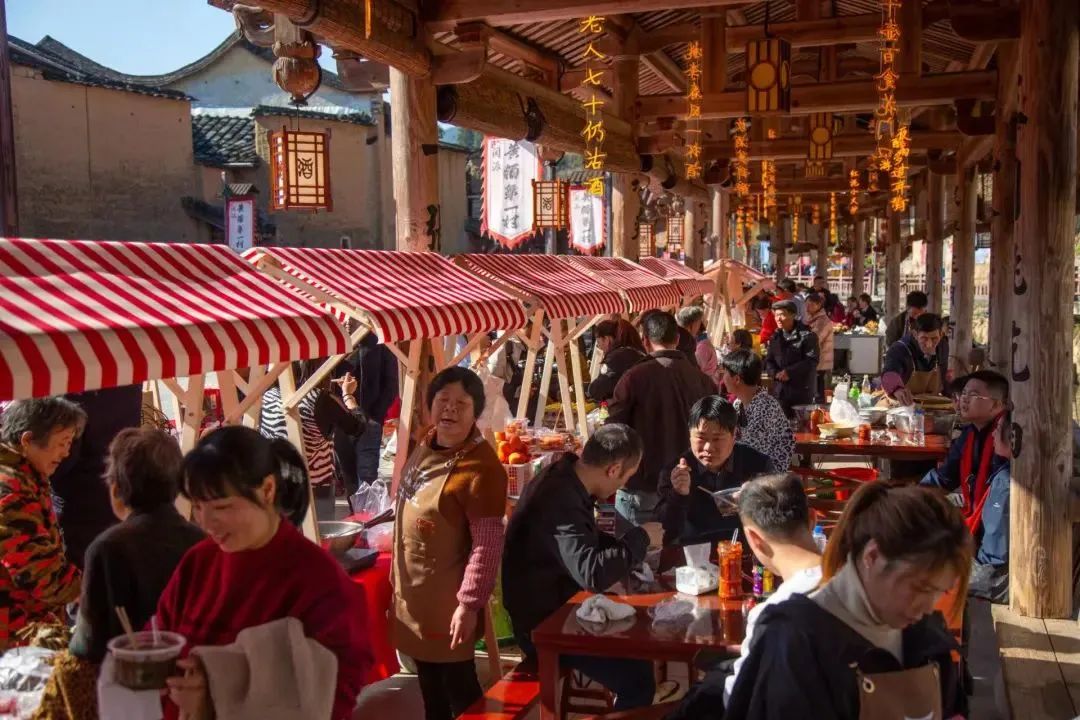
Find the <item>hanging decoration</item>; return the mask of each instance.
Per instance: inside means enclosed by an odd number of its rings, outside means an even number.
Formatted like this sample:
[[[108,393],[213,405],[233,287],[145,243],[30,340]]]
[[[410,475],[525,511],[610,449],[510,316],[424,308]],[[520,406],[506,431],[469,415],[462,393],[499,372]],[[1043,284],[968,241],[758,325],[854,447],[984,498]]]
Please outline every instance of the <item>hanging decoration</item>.
[[[568,184],[558,180],[533,180],[533,205],[535,216],[533,227],[534,231],[546,229],[561,230],[568,228]]]
[[[859,171],[856,169],[852,169],[849,174],[849,185],[850,189],[849,206],[849,213],[854,218],[858,211],[859,207],[858,198],[858,194],[860,190]]]
[[[825,111],[811,114],[809,122],[809,139],[808,158],[812,161],[821,161],[830,160],[833,156],[832,142],[835,130],[833,116]]]
[[[892,141],[893,154],[892,159],[892,167],[890,173],[890,183],[891,195],[890,206],[894,211],[903,212],[907,210],[908,204],[907,192],[908,188],[908,161],[910,153],[910,134],[908,124],[903,124],[898,128],[895,136]]]
[[[605,32],[606,17],[591,15],[579,21],[579,33],[587,36],[588,43],[584,52],[585,74],[581,84],[585,89],[582,107],[585,113],[585,124],[581,133],[585,140],[584,169],[604,172],[606,154],[602,151],[606,133],[602,111],[605,103],[598,92],[602,87],[606,70],[607,56],[596,48],[595,43]],[[589,179],[587,186],[589,193],[595,196],[603,196],[605,191],[604,179],[601,175]]]
[[[687,97],[688,109],[686,133],[688,141],[686,147],[686,180],[700,179],[702,175],[701,116],[701,104],[702,96],[700,83],[702,76],[702,69],[701,64],[703,56],[701,44],[697,41],[693,41],[688,45],[686,74],[687,80]]]
[[[838,243],[837,209],[837,201],[835,192],[830,192],[829,201],[829,210],[830,214],[829,227],[830,244],[834,246]]]
[[[748,42],[746,48],[746,74],[747,112],[752,115],[788,113],[790,109],[790,65],[791,47],[789,42],[779,38],[766,38]]]
[[[882,14],[882,22],[878,32],[881,43],[879,50],[880,60],[880,73],[876,76],[879,99],[878,106],[875,111],[875,131],[878,143],[877,153],[879,169],[886,172],[890,171],[892,163],[892,154],[891,141],[897,130],[897,108],[895,94],[899,75],[896,69],[896,59],[900,52],[901,29],[897,17],[902,0],[881,0]],[[921,0],[907,0],[915,3]]]
[[[797,245],[799,241],[799,233],[801,221],[801,196],[795,194],[791,199],[792,239],[792,246]]]
[[[735,119],[733,139],[735,152],[734,165],[735,189],[739,198],[745,198],[749,193],[749,178],[750,180],[748,121],[744,118]]]
[[[867,162],[867,172],[868,182],[867,191],[871,193],[875,193],[879,192],[879,168],[876,156],[871,156]]]
[[[533,184],[540,176],[540,162],[535,145],[526,141],[514,141],[490,136],[485,137],[482,156],[483,200],[481,234],[486,234],[506,248],[513,249],[535,234],[534,193]]]
[[[682,212],[673,212],[666,219],[666,229],[667,241],[666,250],[671,257],[679,258],[681,252],[682,241],[684,230],[684,216]]]
[[[654,228],[652,222],[638,222],[639,251],[639,257],[643,258],[648,257],[655,257],[656,253],[656,241]]]
[[[805,170],[805,176],[809,178],[820,178],[825,176],[826,168],[825,163],[821,161],[815,161],[811,160],[806,163]]]
[[[814,203],[811,210],[811,222],[820,229],[821,223],[821,215],[820,204]]]
[[[747,216],[747,210],[744,205],[740,204],[736,209],[735,216],[735,229],[736,241],[739,245],[743,245],[745,242],[745,236]]]
[[[270,134],[271,176],[272,186],[271,201],[273,210],[332,210],[332,198],[330,186],[329,153],[329,133],[290,130],[284,127],[281,131]]]
[[[586,186],[571,186],[569,190],[569,222],[568,239],[571,246],[583,254],[595,254],[606,245],[606,211],[603,197],[592,194]]]

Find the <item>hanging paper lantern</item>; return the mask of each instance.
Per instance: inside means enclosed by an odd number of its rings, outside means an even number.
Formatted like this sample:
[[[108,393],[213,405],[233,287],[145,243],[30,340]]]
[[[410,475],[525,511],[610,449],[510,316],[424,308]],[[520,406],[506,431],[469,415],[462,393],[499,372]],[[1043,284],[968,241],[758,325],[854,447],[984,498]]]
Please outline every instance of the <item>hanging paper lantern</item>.
[[[809,178],[816,178],[825,177],[826,171],[825,163],[821,161],[807,161],[805,168],[805,176]]]
[[[834,132],[832,124],[832,117],[830,113],[815,113],[810,116],[809,127],[809,140],[808,159],[818,162],[828,160],[833,157],[832,143]]]
[[[791,46],[787,41],[777,38],[767,38],[746,43],[747,90],[747,111],[752,114],[778,114],[790,112],[790,66]]]
[[[277,210],[305,209],[310,210],[332,210],[332,198],[330,188],[329,157],[329,133],[321,132],[294,131],[283,128],[280,132],[270,133],[272,195],[271,196],[272,209]]]
[[[655,257],[656,253],[656,242],[654,228],[652,222],[638,222],[639,252],[639,257]]]
[[[567,183],[557,180],[533,180],[534,230],[552,229],[556,231],[566,229],[569,224],[569,216],[568,187]]]

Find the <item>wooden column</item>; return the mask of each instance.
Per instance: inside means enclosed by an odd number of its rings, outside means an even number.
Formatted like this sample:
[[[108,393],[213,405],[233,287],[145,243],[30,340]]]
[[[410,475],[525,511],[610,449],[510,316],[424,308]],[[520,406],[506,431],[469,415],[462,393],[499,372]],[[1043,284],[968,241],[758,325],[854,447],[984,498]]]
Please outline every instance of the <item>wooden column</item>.
[[[18,237],[17,177],[16,173],[14,131],[10,75],[10,65],[6,25],[5,0],[0,0],[0,235],[10,237]]]
[[[711,203],[710,225],[711,229],[711,236],[715,238],[716,246],[714,259],[718,260],[730,257],[731,253],[729,247],[727,215],[728,198],[727,193],[718,186],[713,186],[709,188]]]
[[[703,268],[703,262],[704,244],[699,230],[702,217],[698,207],[698,202],[692,198],[685,198],[685,204],[683,230],[683,245],[685,256],[685,263],[688,267],[700,272]]]
[[[889,322],[894,316],[900,312],[901,303],[900,280],[900,266],[902,258],[902,240],[900,232],[900,215],[890,210],[887,213],[886,265],[884,315],[880,322]]]
[[[852,279],[852,295],[858,296],[865,292],[864,285],[866,251],[869,223],[865,216],[858,216],[856,220],[855,235],[853,246]],[[845,303],[847,298],[841,298]]]
[[[1070,518],[1070,484],[1072,469],[1071,407],[1073,370],[1071,349],[1077,147],[1078,64],[1080,60],[1080,4],[1055,0],[1026,0],[1021,4],[1020,73],[1019,105],[1023,120],[1017,131],[1017,154],[1020,192],[1014,270],[1014,317],[1012,330],[1011,385],[1014,406],[1010,549],[1010,601],[1014,612],[1047,619],[1072,617],[1072,536]]]
[[[390,89],[392,100],[392,155],[394,196],[396,207],[396,249],[407,251],[439,251],[441,247],[441,215],[438,188],[438,136],[435,87],[429,78],[413,78],[391,66],[390,71]]]
[[[777,281],[785,278],[787,274],[786,270],[787,260],[787,247],[790,241],[790,227],[785,219],[780,219],[777,224],[770,227],[770,232],[771,242],[776,258],[776,269],[775,276]]]
[[[812,234],[816,233],[817,249],[817,254],[816,261],[818,270],[816,274],[827,276],[827,272],[830,236],[827,223],[824,227],[814,229],[813,233],[810,231],[811,223],[805,223],[806,233],[808,239]]]
[[[932,173],[928,173],[928,214],[926,228],[926,291],[929,298],[929,307],[932,312],[940,314],[943,312],[943,266],[944,232],[945,176]]]
[[[993,181],[993,214],[991,226],[991,247],[989,309],[989,341],[988,364],[990,368],[1008,375],[1011,355],[1013,308],[1013,279],[1012,268],[1015,258],[1014,226],[1016,210],[1016,127],[1013,119],[1015,108],[1012,103],[1006,103],[1004,98],[1011,93],[1001,92],[995,126]],[[1014,71],[1005,71],[1005,67],[1013,68],[1016,56],[1015,43],[1002,43],[998,48],[999,67],[1002,74],[999,81],[1003,89],[1010,83],[1015,86],[1017,79]]]
[[[727,70],[726,8],[704,8],[701,13],[702,21],[701,37],[702,43],[702,77],[701,90],[704,95],[724,92],[726,90]]]
[[[392,149],[389,145],[389,129],[386,109],[381,98],[372,102],[377,114],[375,119],[376,129],[376,159],[378,164],[379,216],[378,242],[375,246],[381,249],[396,249],[396,238],[394,230],[396,214],[394,200]]]
[[[638,260],[640,245],[637,228],[637,220],[640,209],[640,201],[634,176],[629,173],[614,173],[612,177],[612,252],[614,256]],[[634,107],[638,94],[639,58],[636,54],[631,56],[617,56],[612,63],[615,77],[615,106],[616,114],[633,125]]]
[[[960,206],[958,211],[957,226],[953,241],[949,323],[950,351],[950,369],[957,377],[970,371],[968,360],[972,344],[972,330],[974,299],[974,244],[977,188],[974,170],[960,171],[957,177],[960,195]]]

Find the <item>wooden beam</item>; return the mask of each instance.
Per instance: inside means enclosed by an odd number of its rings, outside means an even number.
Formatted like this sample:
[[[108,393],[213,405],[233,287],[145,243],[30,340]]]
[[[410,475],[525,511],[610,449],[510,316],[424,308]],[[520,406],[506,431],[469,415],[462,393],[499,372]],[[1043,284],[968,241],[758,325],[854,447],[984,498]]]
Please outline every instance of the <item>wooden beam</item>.
[[[950,104],[958,97],[991,100],[996,97],[997,71],[986,71],[933,74],[911,79],[897,87],[896,98],[899,107]],[[876,81],[872,79],[798,85],[792,88],[792,115],[802,115],[825,111],[840,113],[864,112],[873,110],[879,101]],[[717,94],[706,95],[702,102],[702,119],[729,119],[746,115],[745,90],[736,90]],[[684,117],[688,109],[684,95],[654,95],[638,99],[639,120],[648,120],[660,117]]]
[[[6,25],[5,1],[0,0],[0,234],[9,237],[18,237],[17,182],[11,88],[10,80],[11,76]]]
[[[749,155],[751,160],[799,160],[807,158],[808,142],[807,138],[790,137],[771,140],[751,141]],[[958,150],[964,142],[964,136],[956,131],[917,130],[912,132],[911,149],[916,152],[932,149]],[[861,157],[873,152],[877,140],[869,133],[860,133],[854,134],[840,134],[833,138],[833,157]],[[709,158],[730,158],[734,156],[734,141],[704,142],[703,152]],[[654,142],[652,137],[639,140],[639,151],[644,152]]]
[[[655,74],[673,91],[679,93],[685,93],[687,88],[685,75],[679,66],[669,57],[665,51],[661,50],[641,56],[641,62]]]
[[[1026,80],[1020,90],[1017,153],[1020,197],[1013,273],[1014,311],[1011,363],[1011,398],[1014,403],[1010,508],[1010,604],[1020,614],[1044,618],[1072,618],[1072,589],[1073,550],[1070,511],[1073,442],[1071,433],[1073,386],[1071,301],[1073,296],[1075,197],[1077,189],[1077,89],[1080,84],[1080,4],[1055,0],[1024,0],[1021,9],[1023,30],[1019,44],[1019,77]]]
[[[583,2],[574,0],[444,0],[439,3],[430,3],[424,18],[430,30],[450,30],[459,22],[483,20],[494,26],[540,23],[581,18],[591,15],[613,16],[660,10],[676,10],[705,7],[726,7],[744,5],[746,0],[587,0]]]
[[[543,80],[543,84],[550,86],[557,81],[560,62],[558,56],[481,22],[459,24],[454,32],[457,37],[481,35],[487,38],[488,46],[492,52],[515,59],[536,70]]]
[[[613,255],[637,261],[640,247],[637,220],[640,208],[639,181],[630,173],[616,173],[612,178],[612,236],[611,245]],[[621,119],[632,122],[639,87],[639,60],[636,55],[615,57],[612,63],[615,95],[614,110]]]
[[[438,187],[438,132],[436,118],[436,89],[430,79],[412,78],[397,69],[390,69],[391,95],[395,98],[391,115],[392,125],[392,155],[394,196],[396,207],[396,249],[408,251],[439,251],[441,247],[440,205]]]
[[[727,83],[727,17],[724,11],[702,14],[702,28],[693,39],[700,37],[702,46],[702,75],[701,89],[702,93],[714,94],[725,92]]]
[[[333,56],[337,63],[337,73],[347,91],[362,93],[380,92],[389,88],[389,68],[386,64],[367,60],[358,54],[348,50],[341,50],[335,49]]]

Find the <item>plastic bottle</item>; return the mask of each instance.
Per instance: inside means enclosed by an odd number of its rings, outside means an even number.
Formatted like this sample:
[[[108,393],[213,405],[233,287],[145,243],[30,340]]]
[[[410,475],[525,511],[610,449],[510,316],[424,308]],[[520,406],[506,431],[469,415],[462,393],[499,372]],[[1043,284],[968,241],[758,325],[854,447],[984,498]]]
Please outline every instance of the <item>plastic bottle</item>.
[[[818,523],[813,530],[813,537],[814,541],[821,553],[824,553],[827,543],[827,539],[823,527]]]
[[[858,409],[865,409],[870,408],[873,402],[872,397],[872,387],[868,375],[863,378],[860,390],[860,394],[858,402]]]
[[[912,439],[915,444],[920,445],[925,444],[925,412],[921,407],[917,407],[914,412],[914,425],[912,435]]]
[[[858,401],[861,394],[859,386],[853,383],[852,383],[850,391],[848,396],[853,405],[858,406]]]

